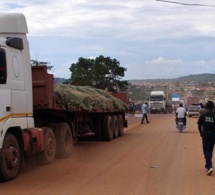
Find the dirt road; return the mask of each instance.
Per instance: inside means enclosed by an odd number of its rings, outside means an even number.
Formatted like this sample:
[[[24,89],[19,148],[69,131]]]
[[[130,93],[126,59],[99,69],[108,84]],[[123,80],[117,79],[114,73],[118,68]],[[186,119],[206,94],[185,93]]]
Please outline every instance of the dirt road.
[[[211,195],[215,194],[215,173],[208,177],[204,169],[204,161],[202,151],[201,139],[198,133],[196,124],[197,118],[188,118],[187,130],[183,133],[178,133],[175,128],[174,119],[174,114],[160,115],[150,115],[151,123],[147,124],[140,124],[140,118],[136,117],[129,117],[129,128],[125,129],[125,135],[110,142],[100,142],[89,139],[80,141],[74,145],[73,154],[70,158],[62,160],[55,160],[53,164],[46,166],[38,166],[28,162],[25,169],[21,171],[19,175],[15,180],[4,183],[0,183],[0,194],[9,195],[112,195],[207,195]]]

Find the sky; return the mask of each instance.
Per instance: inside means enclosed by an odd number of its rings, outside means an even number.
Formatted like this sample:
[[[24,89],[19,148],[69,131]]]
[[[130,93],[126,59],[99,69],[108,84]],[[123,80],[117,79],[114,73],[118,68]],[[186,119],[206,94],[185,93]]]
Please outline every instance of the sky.
[[[101,55],[120,61],[120,66],[126,68],[125,75],[121,80],[172,78],[196,74],[209,73],[215,74],[215,0],[184,0],[172,1],[148,0],[39,0],[0,0],[0,13],[7,12],[23,13],[26,18],[29,32],[28,37],[30,48],[31,59],[49,62],[53,67],[51,71],[55,77],[65,78],[67,79],[71,77],[71,73],[69,69],[72,63],[76,63],[80,57],[87,58],[95,58]]]

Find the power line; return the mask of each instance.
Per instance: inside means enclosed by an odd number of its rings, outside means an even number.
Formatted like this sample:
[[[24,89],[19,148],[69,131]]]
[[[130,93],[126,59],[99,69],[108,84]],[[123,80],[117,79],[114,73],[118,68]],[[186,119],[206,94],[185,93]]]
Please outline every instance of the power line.
[[[193,4],[183,3],[175,1],[171,1],[161,0],[154,0],[157,1],[168,3],[171,3],[183,5],[188,6],[202,6],[211,7],[215,7],[215,5],[211,5],[199,4]]]

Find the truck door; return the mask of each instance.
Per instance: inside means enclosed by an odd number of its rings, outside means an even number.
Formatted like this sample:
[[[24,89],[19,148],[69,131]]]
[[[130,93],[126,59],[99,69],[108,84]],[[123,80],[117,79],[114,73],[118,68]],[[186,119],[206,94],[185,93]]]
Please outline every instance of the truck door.
[[[10,117],[11,117],[11,112],[10,108],[11,104],[11,95],[10,90],[0,90],[0,101],[1,99],[0,104],[0,130],[2,130],[2,128],[6,119]]]
[[[8,82],[7,82],[11,90],[11,111],[13,115],[14,116],[18,117],[22,117],[26,115],[26,101],[27,103],[26,97],[26,93],[24,79],[23,70],[23,66],[21,54],[21,51],[18,51],[14,49],[10,49],[7,56],[8,79]]]
[[[6,54],[4,49],[0,48],[0,131],[1,135],[2,133],[3,126],[7,118],[9,118],[11,114],[11,108],[10,110],[11,104],[11,92],[8,88],[6,84],[7,80],[7,71],[6,58]]]

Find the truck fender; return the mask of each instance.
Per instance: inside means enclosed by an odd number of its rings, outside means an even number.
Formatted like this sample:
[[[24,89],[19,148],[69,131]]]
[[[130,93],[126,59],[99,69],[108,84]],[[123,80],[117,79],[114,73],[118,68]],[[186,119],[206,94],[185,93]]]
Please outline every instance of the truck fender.
[[[27,156],[31,156],[29,155],[35,154],[39,152],[44,151],[45,145],[43,129],[39,128],[28,128],[23,131],[24,149],[26,157]]]

